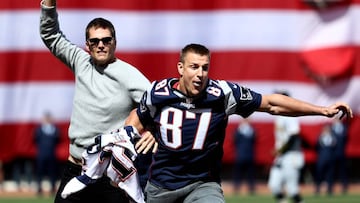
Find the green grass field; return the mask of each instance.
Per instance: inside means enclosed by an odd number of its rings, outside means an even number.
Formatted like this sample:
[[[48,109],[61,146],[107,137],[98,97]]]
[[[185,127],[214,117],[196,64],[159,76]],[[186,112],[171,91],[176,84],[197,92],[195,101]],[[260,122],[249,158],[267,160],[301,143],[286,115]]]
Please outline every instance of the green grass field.
[[[330,197],[326,196],[305,196],[304,199],[306,203],[359,203],[360,201],[360,194],[356,195],[354,194],[351,194],[347,195],[335,195]],[[272,197],[268,195],[259,195],[251,196],[245,195],[243,196],[226,196],[226,202],[229,203],[275,203]],[[41,197],[43,198],[34,197],[28,198],[30,197],[23,198],[25,197],[9,197],[5,198],[0,196],[0,203],[53,203],[53,198],[49,197]]]
[[[310,195],[312,196],[304,196],[304,201],[307,203],[359,203],[360,201],[360,195],[341,195],[337,196],[335,195],[330,197],[326,196],[314,196]],[[229,203],[275,203],[274,199],[271,196],[267,195],[257,195],[255,196],[230,196],[226,197],[226,202]],[[290,199],[288,202],[291,203]]]

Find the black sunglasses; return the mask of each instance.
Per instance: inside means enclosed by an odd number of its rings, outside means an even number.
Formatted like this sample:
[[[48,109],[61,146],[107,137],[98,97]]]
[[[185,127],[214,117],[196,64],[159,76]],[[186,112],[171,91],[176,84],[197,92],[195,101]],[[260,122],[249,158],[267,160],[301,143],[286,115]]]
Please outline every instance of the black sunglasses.
[[[88,42],[90,46],[98,46],[98,45],[100,41],[106,46],[111,44],[113,39],[113,37],[105,37],[100,39],[98,38],[92,38],[88,39]]]

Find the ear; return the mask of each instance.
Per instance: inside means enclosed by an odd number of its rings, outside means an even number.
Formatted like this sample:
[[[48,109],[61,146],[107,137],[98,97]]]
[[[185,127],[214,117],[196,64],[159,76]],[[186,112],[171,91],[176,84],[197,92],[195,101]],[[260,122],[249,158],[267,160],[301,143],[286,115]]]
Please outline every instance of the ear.
[[[88,52],[90,52],[90,48],[88,42],[86,42],[86,45],[85,50]]]
[[[112,45],[111,46],[111,50],[112,48],[115,54],[117,43],[117,42],[115,39]]]
[[[178,71],[181,76],[183,75],[184,67],[183,68],[183,63],[182,62],[178,62],[177,65]]]

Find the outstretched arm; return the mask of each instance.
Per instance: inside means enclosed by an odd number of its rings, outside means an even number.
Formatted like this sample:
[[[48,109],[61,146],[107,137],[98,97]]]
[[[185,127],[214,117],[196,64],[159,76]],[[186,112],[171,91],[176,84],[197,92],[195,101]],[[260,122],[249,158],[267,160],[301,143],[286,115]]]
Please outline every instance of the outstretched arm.
[[[353,115],[351,108],[347,104],[342,102],[338,102],[327,107],[314,105],[309,103],[286,96],[279,94],[271,94],[269,95],[263,95],[261,104],[258,110],[262,112],[267,112],[274,115],[293,116],[319,115],[329,117],[333,117],[341,111],[342,115],[341,117],[345,115],[352,119]]]

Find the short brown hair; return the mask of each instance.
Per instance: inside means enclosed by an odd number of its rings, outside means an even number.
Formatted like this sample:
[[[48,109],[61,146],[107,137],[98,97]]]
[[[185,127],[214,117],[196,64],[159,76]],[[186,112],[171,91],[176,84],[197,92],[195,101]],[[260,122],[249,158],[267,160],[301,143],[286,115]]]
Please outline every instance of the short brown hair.
[[[184,62],[185,55],[190,52],[202,55],[207,55],[210,60],[210,50],[204,46],[200,44],[196,44],[192,43],[187,45],[181,50],[180,55],[180,62]]]
[[[111,33],[111,35],[116,41],[116,38],[115,29],[113,25],[109,20],[102,18],[98,17],[100,18],[96,18],[89,22],[86,28],[86,40],[90,39],[89,38],[89,32],[90,28],[98,28],[109,29]]]

